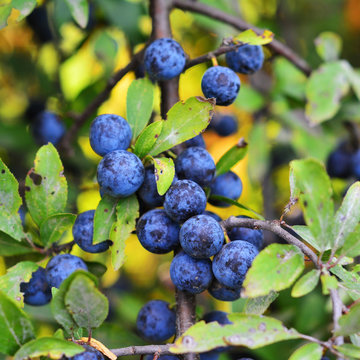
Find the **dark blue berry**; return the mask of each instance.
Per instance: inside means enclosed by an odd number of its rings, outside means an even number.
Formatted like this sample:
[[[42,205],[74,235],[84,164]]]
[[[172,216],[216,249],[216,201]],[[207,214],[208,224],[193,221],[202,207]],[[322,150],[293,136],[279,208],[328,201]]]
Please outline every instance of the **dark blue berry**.
[[[93,244],[93,231],[95,210],[89,210],[78,215],[73,227],[72,231],[75,243],[83,250],[90,253],[98,253],[106,251],[112,243],[110,240],[106,240],[97,244]]]
[[[175,165],[176,172],[179,179],[186,179],[194,181],[202,187],[208,186],[214,178],[216,167],[213,159],[211,155],[204,149],[200,147],[190,147],[181,153],[176,160]]]
[[[212,118],[210,125],[210,128],[214,130],[218,135],[223,136],[228,136],[233,134],[237,132],[238,126],[237,120],[234,116],[228,115],[217,115]]]
[[[211,217],[206,215],[197,215],[187,220],[180,229],[180,243],[184,251],[190,256],[196,258],[209,258],[219,252],[224,242],[224,233],[219,223]]]
[[[174,311],[170,308],[168,303],[164,301],[160,300],[151,300],[146,304],[142,307],[138,314],[136,324],[137,330],[141,337],[147,340],[157,342],[161,342],[167,340],[175,334],[175,324],[176,316]]]
[[[251,74],[257,71],[262,67],[264,60],[264,56],[262,46],[258,45],[243,45],[235,50],[227,53],[226,58],[227,65],[236,72],[244,74]]]
[[[242,183],[240,178],[232,171],[229,171],[225,173],[216,177],[210,187],[211,191],[211,195],[216,195],[226,197],[236,201],[240,196],[242,192]],[[209,202],[213,205],[220,207],[228,207],[231,205],[223,201],[210,199]]]
[[[226,106],[232,104],[235,100],[238,94],[240,87],[240,82],[239,78],[235,72],[228,68],[220,66],[215,66],[208,69],[203,76],[201,84],[202,90],[206,98],[216,98],[216,105],[221,105]]]
[[[245,278],[246,273],[250,267],[255,257],[257,256],[258,252],[257,248],[253,245],[244,241],[238,240],[224,245],[218,254],[214,256],[212,267],[214,275],[219,282],[224,285],[231,288],[236,289],[240,288]]]
[[[100,186],[106,194],[115,197],[126,197],[131,195],[137,191],[143,183],[145,170],[141,161],[137,156],[129,152],[122,150],[116,150],[105,155],[98,165],[97,174],[97,178]]]
[[[126,150],[130,145],[132,134],[131,128],[126,120],[120,116],[113,114],[104,114],[95,118],[92,123],[90,129],[90,135],[89,135],[91,147],[98,155],[103,156],[115,150]]]
[[[172,39],[166,38],[156,39],[145,51],[144,60],[145,68],[151,79],[156,81],[169,80],[179,75],[183,71],[186,61],[185,54],[179,43]]]
[[[193,216],[201,214],[204,212],[206,205],[206,197],[205,193],[199,185],[194,182],[190,180],[179,180],[172,185],[165,195],[164,208],[169,217],[178,222],[184,222],[189,218]]]
[[[136,231],[140,242],[145,249],[156,254],[164,254],[176,249],[179,245],[179,233],[180,229],[179,225],[167,216],[166,212],[162,209],[155,209],[147,212],[140,218],[136,226]]]
[[[48,282],[51,287],[59,288],[62,282],[69,276],[74,272],[81,269],[87,271],[88,269],[86,265],[82,259],[76,256],[69,254],[60,254],[62,255],[57,255],[52,258],[48,263],[46,267],[46,277]]]
[[[102,353],[96,349],[86,344],[82,344],[82,345],[85,349],[85,351],[70,358],[68,359],[75,360],[104,360],[104,357]]]
[[[360,179],[360,150],[358,150],[352,155],[351,160],[351,171],[354,176],[358,179]]]
[[[345,143],[341,143],[328,157],[327,162],[327,171],[330,177],[347,178],[351,175],[353,167],[353,156],[351,151],[347,147]]]
[[[50,302],[52,297],[51,288],[47,282],[45,268],[39,267],[34,273],[33,271],[30,281],[26,283],[22,282],[20,285],[20,291],[24,293],[24,303],[29,305],[38,306],[44,305]]]
[[[252,229],[241,227],[236,227],[227,232],[229,237],[231,241],[240,240],[246,241],[252,244],[260,251],[263,245],[264,239],[263,231],[258,229]],[[239,218],[250,218],[247,216],[236,216]]]
[[[43,111],[37,115],[35,120],[32,125],[32,131],[35,139],[38,144],[42,145],[46,144],[50,142],[54,145],[58,144],[61,139],[65,133],[66,129],[63,123],[57,115],[51,112],[47,111]]]
[[[213,276],[211,268],[211,259],[195,259],[189,256],[185,252],[181,252],[173,258],[171,263],[170,270],[170,275],[171,279],[174,284],[179,290],[186,291],[193,294],[197,294],[202,292],[208,288],[213,280]]]
[[[217,221],[219,222],[222,221],[221,217],[218,215],[210,211],[206,211],[208,210],[204,211],[203,215],[207,215],[211,217]]]
[[[200,134],[188,140],[183,143],[187,148],[194,147],[194,146],[201,147],[205,149],[206,147],[205,141],[204,140],[202,134]]]
[[[240,298],[240,292],[241,288],[235,289],[230,288],[226,286],[225,286],[215,279],[214,279],[211,285],[208,290],[209,293],[215,298],[222,301],[234,301]]]

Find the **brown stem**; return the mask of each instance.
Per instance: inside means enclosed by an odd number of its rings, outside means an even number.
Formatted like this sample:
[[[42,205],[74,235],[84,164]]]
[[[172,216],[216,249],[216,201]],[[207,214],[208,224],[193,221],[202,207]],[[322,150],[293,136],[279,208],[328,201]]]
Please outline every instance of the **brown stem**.
[[[156,353],[158,353],[162,355],[169,355],[173,354],[169,351],[169,349],[172,344],[168,344],[164,345],[154,345],[138,346],[124,347],[126,348],[111,349],[111,353],[112,351],[117,357],[122,356],[141,355],[145,355],[149,354],[153,355]]]
[[[330,291],[330,295],[332,303],[333,311],[333,331],[336,332],[339,328],[339,319],[342,315],[343,304],[338,291],[337,289],[333,289],[331,290]],[[342,345],[344,342],[344,337],[342,336],[337,336],[334,340],[334,345]],[[342,360],[342,357],[338,357],[338,360]]]
[[[211,7],[203,3],[189,0],[173,0],[174,7],[184,10],[186,10],[204,15],[220,21],[232,26],[237,29],[242,31],[245,30],[250,29],[254,30],[257,34],[262,34],[262,30],[247,23],[238,17],[228,14],[216,8]],[[309,76],[312,70],[305,60],[284,44],[277,40],[273,40],[268,46],[270,48],[276,53],[283,56],[293,63],[297,67],[305,74]]]

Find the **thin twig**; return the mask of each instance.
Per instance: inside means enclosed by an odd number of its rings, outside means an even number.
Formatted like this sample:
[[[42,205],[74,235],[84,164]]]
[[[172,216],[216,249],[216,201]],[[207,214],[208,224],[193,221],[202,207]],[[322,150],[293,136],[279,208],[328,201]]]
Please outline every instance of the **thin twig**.
[[[169,351],[169,349],[172,344],[168,344],[164,345],[154,345],[138,346],[134,346],[122,348],[112,349],[111,350],[117,357],[122,356],[141,355],[145,355],[158,353],[162,355],[169,355],[173,354]]]
[[[260,220],[248,218],[239,218],[232,216],[226,220],[222,221],[222,225],[224,228],[229,230],[235,227],[243,227],[257,229],[267,230],[272,232],[282,238],[289,243],[294,245],[298,247],[314,264],[316,268],[321,268],[321,264],[319,263],[317,255],[311,249],[298,239],[287,231],[282,228],[280,221],[276,220],[270,221],[264,220]]]
[[[202,2],[198,2],[189,0],[172,0],[175,7],[183,10],[187,10],[193,12],[207,16],[225,23],[232,26],[237,29],[242,31],[245,30],[250,29],[254,30],[258,35],[262,34],[262,30],[247,23],[238,17],[228,14],[216,8],[207,5]],[[284,44],[277,40],[273,40],[268,46],[270,48],[276,53],[283,56],[293,63],[297,67],[305,74],[309,76],[312,70],[305,60],[303,59],[291,49]]]
[[[333,331],[335,332],[340,329],[339,323],[339,319],[342,315],[342,310],[344,305],[339,295],[339,293],[337,289],[331,289],[330,292],[330,296],[332,301],[333,313]],[[334,345],[342,345],[344,342],[344,338],[341,336],[337,336],[334,340]]]

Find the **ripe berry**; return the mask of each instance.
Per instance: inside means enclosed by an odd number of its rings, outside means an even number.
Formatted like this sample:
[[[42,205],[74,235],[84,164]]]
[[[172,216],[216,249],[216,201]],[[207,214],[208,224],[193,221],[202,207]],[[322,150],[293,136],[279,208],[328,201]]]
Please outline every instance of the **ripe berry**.
[[[166,212],[162,209],[155,209],[147,212],[141,216],[136,226],[136,231],[140,242],[145,249],[156,254],[164,254],[173,250],[179,246],[179,233],[180,229],[179,225],[167,216]]]
[[[98,155],[103,156],[115,150],[126,150],[130,145],[132,134],[131,128],[126,120],[120,116],[113,114],[104,114],[95,118],[91,124],[89,137],[91,146],[92,148]]]
[[[32,125],[32,132],[36,141],[39,145],[43,145],[51,142],[54,146],[59,142],[65,133],[66,129],[63,123],[57,115],[51,112],[47,111],[43,111],[38,114],[35,119]]]
[[[360,179],[360,150],[358,150],[352,155],[351,160],[351,171],[354,176],[358,179]]]
[[[97,178],[100,186],[104,192],[113,197],[126,197],[131,195],[137,191],[143,183],[145,170],[141,161],[137,156],[129,152],[122,150],[116,150],[105,155],[98,165],[97,174]]]
[[[214,279],[211,285],[208,290],[209,293],[215,298],[222,301],[234,301],[240,298],[240,292],[241,288],[233,289],[226,286],[220,283],[218,280]]]
[[[184,252],[179,252],[173,259],[171,263],[170,270],[170,275],[171,279],[174,284],[179,290],[186,291],[193,294],[198,294],[204,291],[210,286],[213,276],[211,269],[211,259],[195,259],[189,256]]]
[[[208,210],[204,211],[203,215],[207,215],[211,217],[217,221],[219,222],[222,221],[221,217],[218,215],[210,211],[206,211]]]
[[[202,90],[206,98],[216,98],[216,105],[221,105],[226,106],[232,104],[235,100],[239,91],[240,87],[240,82],[239,78],[235,72],[228,68],[220,66],[215,66],[208,69],[203,76],[201,84]]]
[[[218,135],[223,136],[228,136],[233,134],[237,132],[238,126],[237,120],[234,116],[226,115],[216,115],[218,116],[213,116],[209,127],[215,131]]]
[[[179,75],[183,71],[186,60],[184,52],[179,43],[172,39],[168,38],[162,38],[154,41],[145,51],[144,60],[145,68],[152,80],[156,81],[169,80]]]
[[[245,278],[246,273],[250,267],[255,257],[257,256],[258,252],[257,248],[253,245],[244,241],[238,240],[224,245],[218,254],[214,256],[212,267],[214,275],[219,282],[224,285],[234,289],[240,288]]]
[[[190,180],[179,180],[174,184],[173,184],[165,195],[164,208],[169,217],[178,222],[184,222],[189,218],[193,216],[201,214],[204,212],[206,205],[206,196],[204,192],[200,186],[194,182]]]
[[[174,311],[169,308],[169,304],[167,302],[160,300],[151,300],[146,304],[142,307],[138,314],[136,324],[137,330],[141,337],[145,338],[147,340],[157,342],[161,342],[170,338],[175,334],[175,324],[176,316]]]
[[[213,159],[211,155],[204,149],[200,147],[190,147],[181,153],[176,160],[175,165],[176,172],[180,180],[181,179],[186,179],[194,181],[202,187],[208,186],[214,178],[216,167]]]
[[[194,147],[194,146],[201,147],[205,149],[206,147],[205,142],[203,138],[202,134],[200,134],[188,140],[183,143],[187,148]]]
[[[78,215],[73,227],[72,231],[75,243],[83,250],[90,253],[98,253],[106,251],[112,243],[109,239],[97,244],[93,244],[93,231],[95,210],[89,210]]]
[[[236,72],[244,74],[251,74],[261,69],[264,60],[264,56],[262,48],[260,45],[243,45],[235,50],[227,53],[226,58],[227,65]]]
[[[196,258],[209,258],[219,252],[224,242],[224,234],[222,229],[218,222],[210,216],[204,215],[197,215],[187,220],[180,229],[180,243],[184,251],[190,256]]]
[[[242,183],[240,178],[232,171],[229,171],[225,173],[216,177],[213,182],[210,186],[211,191],[211,195],[217,195],[226,197],[236,201],[240,196],[242,192]],[[228,207],[231,205],[223,201],[209,199],[209,203],[213,205],[220,207]]]
[[[241,227],[236,227],[227,232],[229,237],[232,241],[238,240],[242,240],[250,243],[254,245],[259,251],[262,247],[264,240],[264,238],[263,231],[258,229],[252,229]],[[239,218],[248,218],[250,217],[244,216],[236,216]]]
[[[91,346],[86,344],[82,344],[86,351],[85,351],[70,358],[68,359],[75,360],[104,360],[104,357],[101,352],[97,350]]]
[[[22,282],[20,285],[20,291],[24,293],[24,303],[35,306],[39,306],[44,305],[50,302],[52,297],[51,290],[46,278],[46,273],[44,268],[40,267],[34,272],[33,271],[30,281],[26,283]]]
[[[57,255],[52,258],[48,263],[46,267],[46,277],[48,282],[51,287],[59,288],[62,282],[70,275],[77,270],[82,269],[87,271],[88,269],[86,265],[82,259],[76,256],[69,254],[60,254],[62,255]]]
[[[346,144],[342,143],[330,154],[327,160],[327,171],[330,177],[346,178],[350,176],[353,168],[354,169],[352,156],[352,152],[346,146]]]

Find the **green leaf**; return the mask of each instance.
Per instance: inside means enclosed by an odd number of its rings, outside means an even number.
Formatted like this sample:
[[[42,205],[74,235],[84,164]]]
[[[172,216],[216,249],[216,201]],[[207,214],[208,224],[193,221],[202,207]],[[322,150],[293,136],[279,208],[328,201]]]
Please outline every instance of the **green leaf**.
[[[337,346],[335,344],[334,348],[343,354],[349,357],[357,359],[360,359],[360,347],[356,346],[352,344],[345,344]]]
[[[341,37],[337,34],[332,32],[322,32],[314,41],[318,55],[325,61],[333,61],[338,59],[342,48],[342,41]]]
[[[333,231],[333,236],[331,239],[331,246],[334,253],[336,249],[340,248],[344,243],[348,237],[352,235],[355,229],[358,225],[360,220],[360,182],[355,182],[347,191],[345,196],[343,199],[341,206],[336,213],[334,218],[332,233]]]
[[[59,156],[54,146],[50,143],[45,145],[40,148],[36,155],[35,162],[35,167],[28,172],[25,183],[25,195],[27,206],[32,218],[36,224],[40,226],[43,221],[52,215],[64,212],[67,200],[67,183],[63,173],[63,166]]]
[[[358,304],[352,307],[351,307],[349,312],[345,315],[341,316],[339,319],[339,328],[335,333],[336,336],[347,336],[360,332],[360,324],[359,320],[360,316],[360,304]]]
[[[63,329],[59,328],[60,329],[57,329],[53,335],[53,337],[60,339],[66,340],[65,339],[65,335]]]
[[[332,189],[330,180],[323,165],[315,159],[307,159],[303,160],[295,160],[290,163],[290,177],[291,199],[299,198],[301,207],[304,213],[305,220],[313,235],[316,240],[317,247],[323,251],[329,247],[330,241],[332,234],[331,230],[333,221],[334,207],[332,199]]]
[[[78,274],[70,284],[64,298],[66,307],[68,311],[72,316],[78,326],[87,329],[99,327],[107,317],[109,308],[108,300],[95,286],[94,282],[86,276],[82,274]]]
[[[21,347],[16,353],[13,360],[24,360],[29,358],[33,359],[42,356],[52,359],[59,359],[63,357],[69,358],[84,351],[83,347],[73,342],[61,339],[54,337],[44,337],[36,339],[30,341]]]
[[[244,31],[237,36],[233,38],[234,42],[240,42],[245,44],[256,45],[264,45],[269,43],[273,41],[274,35],[275,34],[268,30],[264,30],[264,32],[263,33],[259,35],[255,33],[252,29],[247,29],[249,30]]]
[[[61,214],[56,214],[49,217],[43,221],[40,227],[40,231],[41,241],[44,246],[47,247],[60,240],[62,236],[65,231],[72,227],[76,219],[76,215],[68,213]]]
[[[125,256],[124,252],[125,248],[125,242],[135,228],[135,222],[139,215],[139,204],[137,199],[135,195],[125,198],[120,199],[116,208],[117,219],[111,231],[110,238],[113,242],[113,244],[110,249],[111,249],[112,263],[114,269],[117,270],[120,268],[124,261]]]
[[[119,200],[108,195],[104,194],[101,200],[96,209],[94,218],[93,241],[93,245],[109,239],[111,229],[113,225],[116,220],[116,207]]]
[[[139,79],[132,82],[128,89],[126,101],[126,106],[127,120],[132,130],[132,138],[136,139],[137,137],[146,126],[151,116],[153,108],[154,96],[154,86],[149,79]]]
[[[93,41],[94,52],[97,58],[104,64],[107,71],[109,72],[113,70],[115,63],[118,49],[118,45],[117,41],[113,38],[109,32],[105,30],[98,32],[94,42]]]
[[[227,172],[241,160],[244,158],[247,153],[247,144],[243,138],[241,138],[238,143],[228,150],[219,160],[216,165],[216,175],[218,176]]]
[[[347,293],[352,299],[356,301],[356,300],[360,299],[360,275],[357,274],[357,269],[353,268],[355,269],[351,272],[346,270],[341,265],[337,265],[331,268],[330,267],[330,272],[337,276],[338,278],[342,280],[341,284],[343,289],[345,289]]]
[[[321,345],[314,343],[309,343],[304,345],[299,348],[290,356],[289,360],[319,360],[322,358],[322,354],[323,350],[321,346]]]
[[[154,146],[149,153],[150,155],[155,156],[169,149],[178,144],[190,139],[204,131],[209,124],[212,116],[215,104],[213,99],[206,99],[202,97],[192,97],[183,102],[181,101],[177,103],[171,108],[167,114],[167,118],[164,122],[162,130],[158,139]]]
[[[97,283],[96,277],[88,272],[83,270],[78,270],[73,273],[66,279],[61,283],[60,288],[55,291],[53,290],[56,288],[52,288],[52,293],[53,297],[51,303],[51,310],[56,321],[69,333],[73,332],[78,328],[73,318],[66,308],[65,303],[65,297],[67,293],[71,283],[74,279],[74,278],[80,274],[89,277],[93,282]]]
[[[12,11],[12,9],[15,9],[19,11],[17,19],[13,18],[11,19],[17,22],[19,22],[20,21],[30,14],[36,6],[37,2],[36,0],[13,0],[3,6],[0,6],[0,29],[6,26],[7,26],[7,21]]]
[[[93,274],[97,277],[99,278],[107,271],[107,267],[103,264],[99,262],[91,261],[85,261],[86,264],[89,272]]]
[[[322,287],[322,291],[324,295],[329,295],[330,291],[331,290],[336,289],[338,286],[338,282],[335,276],[332,276],[328,274],[322,274],[320,278],[321,278]]]
[[[274,300],[278,297],[278,293],[272,291],[267,295],[263,296],[254,298],[250,298],[246,299],[243,312],[246,314],[251,314],[262,315],[267,309]]]
[[[171,185],[173,181],[175,174],[175,170],[174,163],[172,159],[163,157],[164,158],[153,158],[155,174],[155,178],[158,192],[161,196],[165,194]]]
[[[13,238],[19,241],[24,237],[21,220],[18,211],[22,203],[22,200],[19,194],[18,190],[19,184],[15,178],[0,158],[0,230],[7,234]]]
[[[25,343],[34,338],[34,332],[33,327],[26,313],[22,310],[9,298],[0,291],[0,352],[8,355],[12,355]]]
[[[360,255],[360,225],[357,225],[353,232],[347,236],[347,237],[342,247],[338,252],[340,255],[352,257],[356,257]]]
[[[147,126],[140,134],[135,144],[134,153],[135,154],[141,159],[145,157],[149,152],[156,142],[162,130],[163,125],[164,121],[157,121]]]
[[[34,252],[34,251],[27,243],[23,242],[19,242],[13,238],[2,232],[0,232],[0,252],[1,256],[10,256],[28,254]]]
[[[235,100],[235,103],[236,107],[241,109],[245,111],[253,113],[259,110],[264,106],[265,102],[265,100],[261,93],[260,93],[245,83],[241,83],[241,90]]]
[[[317,250],[321,252],[321,248],[317,242],[316,238],[314,236],[311,231],[311,230],[308,226],[300,225],[295,225],[291,227],[300,237]],[[324,250],[326,250],[330,249],[330,248],[329,244]]]
[[[343,61],[347,76],[348,76],[348,80],[358,100],[359,98],[360,100],[360,73],[359,69],[354,69],[348,62],[344,61]],[[359,103],[355,103],[353,107],[351,108],[351,112],[355,112],[353,111],[358,108]],[[347,117],[352,114],[346,113]],[[353,108],[357,105],[355,109]]]
[[[0,277],[0,291],[1,291],[14,300],[14,301],[18,306],[23,307],[24,305],[24,301],[23,294],[20,290],[20,284],[23,282],[27,282],[32,278],[32,273],[36,271],[39,267],[36,263],[29,261],[24,261],[18,263],[14,266],[8,269],[6,274]]]
[[[210,199],[218,201],[222,201],[227,203],[238,207],[244,210],[251,212],[254,216],[254,218],[260,219],[261,220],[265,220],[263,216],[260,214],[251,209],[244,205],[234,200],[223,196],[217,195],[210,195]]]
[[[280,341],[299,338],[299,334],[293,329],[286,329],[279,320],[261,315],[250,315],[235,313],[227,315],[232,324],[222,325],[216,322],[205,323],[204,321],[200,321],[191,327],[175,341],[174,345],[170,349],[171,352],[178,354],[189,352],[203,352],[217,348],[225,345],[244,346],[254,349]]]
[[[293,245],[272,244],[268,246],[257,255],[246,275],[243,285],[242,295],[249,297],[256,297],[265,295],[272,291],[279,291],[288,288],[298,277],[302,272],[304,268],[304,257],[300,250]]]
[[[65,0],[66,3],[74,20],[80,27],[85,28],[87,25],[89,17],[89,8],[88,1],[86,0]]]
[[[340,100],[349,92],[349,83],[346,71],[346,64],[341,61],[323,64],[319,69],[312,72],[306,86],[306,96],[307,100],[306,109],[306,114],[313,125],[318,124],[333,117],[337,113],[340,108]]]
[[[297,281],[292,289],[291,294],[292,297],[301,297],[309,293],[314,290],[317,285],[319,281],[320,275],[320,271],[315,269],[313,269],[303,276]]]

